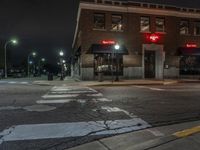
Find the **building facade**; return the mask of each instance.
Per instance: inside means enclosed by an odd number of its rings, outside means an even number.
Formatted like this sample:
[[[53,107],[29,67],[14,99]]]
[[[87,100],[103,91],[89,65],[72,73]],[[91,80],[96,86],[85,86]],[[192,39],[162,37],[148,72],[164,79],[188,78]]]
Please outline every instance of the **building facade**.
[[[159,79],[168,78],[175,78],[193,76],[198,76],[200,72],[200,21],[200,10],[196,9],[156,4],[132,2],[125,2],[105,0],[82,0],[80,2],[77,20],[77,24],[74,39],[73,46],[74,54],[72,64],[72,75],[84,80],[97,80],[99,73],[103,73],[104,79],[110,79],[114,77],[119,77],[124,79],[147,78]]]

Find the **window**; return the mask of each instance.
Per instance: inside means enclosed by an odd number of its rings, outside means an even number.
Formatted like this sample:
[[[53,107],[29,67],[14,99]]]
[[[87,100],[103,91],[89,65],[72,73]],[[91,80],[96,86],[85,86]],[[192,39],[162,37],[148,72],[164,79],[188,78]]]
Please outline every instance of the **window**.
[[[200,22],[195,22],[194,31],[194,35],[200,35]]]
[[[105,14],[95,13],[94,16],[94,29],[105,29]]]
[[[164,32],[165,30],[165,19],[163,18],[156,18],[156,32]]]
[[[98,72],[103,72],[104,75],[109,76],[118,74],[119,75],[123,75],[123,55],[119,55],[115,54],[112,56],[112,54],[94,54],[94,71],[95,75],[98,75]],[[112,69],[113,67],[113,71]]]
[[[122,31],[123,30],[122,19],[122,15],[112,15],[112,30],[115,31]]]
[[[141,32],[149,32],[150,30],[150,18],[148,17],[141,17],[140,24],[140,28]]]
[[[189,34],[189,21],[185,20],[182,20],[180,23],[180,34],[185,35],[185,34]]]

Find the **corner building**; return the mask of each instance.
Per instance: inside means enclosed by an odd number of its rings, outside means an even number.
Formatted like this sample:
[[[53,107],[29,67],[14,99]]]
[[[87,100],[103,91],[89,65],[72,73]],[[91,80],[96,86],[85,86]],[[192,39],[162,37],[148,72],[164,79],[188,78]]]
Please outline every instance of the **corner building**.
[[[103,79],[110,79],[114,76],[118,76],[122,79],[126,79],[149,78],[153,79],[174,78],[199,77],[200,71],[200,10],[191,8],[180,8],[182,7],[155,4],[132,2],[125,2],[105,0],[81,0],[80,2],[77,19],[77,24],[73,44],[72,75],[84,80],[98,80],[98,72],[103,72]]]

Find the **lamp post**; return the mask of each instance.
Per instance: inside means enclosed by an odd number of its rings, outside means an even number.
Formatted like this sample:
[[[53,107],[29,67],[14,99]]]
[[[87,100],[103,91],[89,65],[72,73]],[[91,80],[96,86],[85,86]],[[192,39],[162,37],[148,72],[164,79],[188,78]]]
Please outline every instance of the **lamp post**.
[[[119,67],[119,60],[117,52],[116,55],[116,76],[115,81],[119,81],[119,75],[118,77]],[[120,49],[120,45],[117,44],[116,43],[115,48],[116,51]]]
[[[41,77],[41,71],[43,67],[43,65],[41,68],[41,63],[43,63],[47,60],[45,58],[41,58],[39,61],[39,65],[38,63],[39,69],[39,74]]]
[[[112,63],[112,67],[111,72],[112,70],[111,74],[112,72],[112,83],[113,81],[113,61],[114,57],[113,59],[115,52],[115,51],[120,49],[120,45],[119,44],[115,44],[114,47],[114,49],[112,51],[112,57],[111,61],[112,59],[111,65]],[[118,66],[116,66],[116,77],[115,81],[118,81],[119,80],[118,75],[118,74],[117,70]],[[117,62],[118,64],[118,61]]]
[[[61,50],[59,53],[60,59],[61,71],[61,76],[60,80],[63,80],[63,62],[63,61],[65,61],[60,58],[63,57],[64,56],[64,52]]]
[[[4,67],[5,72],[4,75],[6,79],[7,77],[7,48],[8,44],[12,43],[13,44],[17,44],[17,40],[13,39],[8,41],[7,41],[4,46],[4,58],[5,62]]]
[[[37,55],[36,52],[33,52],[29,54],[27,60],[28,69],[27,70],[28,77],[30,77],[30,64],[34,63],[31,61],[30,63],[30,56],[36,57],[35,56]]]

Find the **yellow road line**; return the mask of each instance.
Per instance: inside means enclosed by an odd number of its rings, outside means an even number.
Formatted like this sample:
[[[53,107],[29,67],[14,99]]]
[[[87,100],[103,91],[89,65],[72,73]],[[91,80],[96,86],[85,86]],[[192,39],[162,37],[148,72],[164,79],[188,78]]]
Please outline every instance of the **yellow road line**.
[[[195,127],[181,131],[174,133],[173,135],[179,138],[183,138],[194,134],[200,132],[200,126],[197,126]]]

